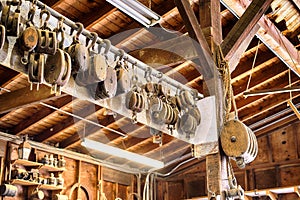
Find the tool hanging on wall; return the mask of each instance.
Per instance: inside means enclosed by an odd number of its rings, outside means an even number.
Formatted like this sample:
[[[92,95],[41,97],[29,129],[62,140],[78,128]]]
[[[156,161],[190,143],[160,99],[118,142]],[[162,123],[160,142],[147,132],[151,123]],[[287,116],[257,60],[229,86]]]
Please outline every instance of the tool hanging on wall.
[[[24,65],[28,64],[29,54],[29,53],[33,52],[36,47],[38,43],[38,33],[37,29],[34,24],[34,16],[36,12],[36,1],[35,1],[33,2],[32,2],[28,13],[28,17],[26,22],[25,25],[25,29],[22,33],[20,37],[18,39],[18,43],[20,48],[23,53],[23,57],[21,59],[21,63]]]
[[[19,36],[20,28],[20,15],[21,17],[20,11],[22,3],[22,1],[14,0],[12,1],[7,1],[5,6],[3,8],[1,16],[1,24],[6,27],[6,36],[18,37]],[[17,7],[16,8],[13,12],[13,7]]]
[[[71,29],[71,31],[70,35],[73,35],[73,32],[76,31],[76,34],[74,34],[72,43],[68,48],[67,46],[66,50],[69,54],[72,60],[72,73],[73,75],[78,73],[86,71],[89,67],[89,51],[87,46],[81,43],[79,38],[84,29],[84,27],[82,23],[77,22],[77,23],[74,24],[78,27],[75,29]]]
[[[133,64],[133,75],[131,79],[132,85],[132,87],[130,91],[126,94],[125,103],[126,108],[132,111],[132,122],[135,123],[137,122],[137,113],[140,113],[145,107],[145,98],[140,87],[138,87],[138,78],[137,76],[134,67],[135,67]]]
[[[2,21],[0,24],[0,49],[2,49],[4,45],[6,37],[6,30],[5,25],[2,24]],[[3,5],[1,1],[0,3],[1,11],[3,10]]]
[[[119,50],[120,52],[119,61],[118,59],[117,64],[115,68],[117,73],[117,90],[116,95],[119,95],[127,92],[130,90],[131,86],[130,74],[129,73],[128,64],[125,62],[124,57],[125,52],[123,50]]]
[[[40,13],[40,21],[41,27],[37,29],[38,37],[38,42],[35,49],[36,53],[43,53],[53,55],[56,53],[57,49],[57,45],[58,43],[56,37],[56,32],[53,31],[49,28],[48,23],[51,16],[50,12],[48,10],[44,9],[42,9]],[[46,15],[45,20],[43,20],[43,16]]]
[[[176,128],[179,134],[186,137],[188,139],[189,139],[194,136],[198,125],[200,124],[201,120],[201,113],[197,106],[196,105],[196,101],[200,99],[196,95],[196,91],[194,95],[192,92],[185,90],[180,90],[179,94],[176,94],[176,100],[177,108],[178,106],[180,112],[180,116],[177,125],[176,123]]]
[[[62,87],[69,81],[71,74],[71,66],[72,66],[71,62],[71,58],[69,54],[64,50],[63,51],[64,35],[64,30],[62,26],[62,23],[63,19],[61,19],[58,23],[58,27],[54,30],[56,31],[56,35],[61,35],[61,41],[56,41],[59,47],[54,55],[49,55],[45,64],[44,76],[46,82],[52,85],[53,92],[56,94],[60,94],[61,90],[59,89]]]
[[[97,53],[94,49],[97,39],[98,36],[97,33],[91,33],[92,37],[93,36],[91,44],[88,48],[89,50],[90,58],[89,56],[90,63],[88,68],[86,71],[78,73],[74,78],[76,83],[80,86],[85,86],[98,83],[105,80],[107,76],[107,71],[108,65],[106,56],[110,48],[110,42],[107,40],[103,40],[103,43],[105,43],[105,49],[103,53],[101,53],[102,45],[98,44],[98,49]],[[96,90],[91,91],[94,93],[95,91]]]
[[[224,87],[225,95],[224,93],[225,111],[226,111],[224,119],[224,123],[221,131],[220,138],[221,146],[225,154],[229,157],[236,161],[236,163],[240,168],[244,168],[246,164],[250,163],[256,158],[258,151],[258,146],[256,137],[252,130],[243,123],[238,119],[238,114],[237,107],[235,102],[234,95],[231,83],[231,79],[229,67],[223,56],[221,49],[219,47],[219,57],[218,61],[219,65],[219,70],[222,74],[224,81]],[[231,111],[231,102],[233,105],[235,115],[234,119],[228,119]]]

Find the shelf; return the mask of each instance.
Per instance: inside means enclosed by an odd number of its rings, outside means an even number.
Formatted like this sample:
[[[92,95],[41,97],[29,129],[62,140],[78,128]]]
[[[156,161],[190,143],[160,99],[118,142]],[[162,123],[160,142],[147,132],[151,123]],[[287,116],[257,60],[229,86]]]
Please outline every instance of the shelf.
[[[18,159],[12,162],[14,163],[11,164],[16,165],[21,165],[31,167],[38,167],[42,165],[41,163],[30,161],[22,159]]]
[[[65,188],[61,186],[59,186],[51,185],[47,184],[44,184],[40,185],[39,189],[50,190],[61,190]]]
[[[61,168],[55,167],[51,165],[45,165],[41,164],[41,168],[39,169],[44,169],[50,172],[62,172],[66,169],[65,168]]]
[[[21,185],[26,186],[35,186],[39,185],[39,183],[31,181],[20,179],[12,179],[11,182],[11,184]]]

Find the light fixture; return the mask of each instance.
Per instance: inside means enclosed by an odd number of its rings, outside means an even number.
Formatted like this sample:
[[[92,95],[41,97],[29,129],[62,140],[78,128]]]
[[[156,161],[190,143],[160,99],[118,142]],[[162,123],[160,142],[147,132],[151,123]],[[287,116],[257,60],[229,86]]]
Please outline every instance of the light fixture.
[[[92,140],[88,139],[85,138],[81,143],[81,145],[87,148],[96,150],[97,151],[109,154],[110,155],[118,157],[127,159],[127,160],[131,161],[152,167],[156,169],[159,169],[164,167],[164,163],[160,161],[144,156],[134,153],[121,149],[111,146]]]
[[[18,153],[19,159],[21,159],[28,160],[28,159],[30,155],[31,150],[31,146],[27,140],[27,135],[23,138],[23,142],[19,145],[18,149]]]
[[[136,20],[140,23],[149,28],[149,27],[154,25],[160,21],[161,18],[162,17],[157,14],[138,1],[136,0],[105,0],[123,12]]]

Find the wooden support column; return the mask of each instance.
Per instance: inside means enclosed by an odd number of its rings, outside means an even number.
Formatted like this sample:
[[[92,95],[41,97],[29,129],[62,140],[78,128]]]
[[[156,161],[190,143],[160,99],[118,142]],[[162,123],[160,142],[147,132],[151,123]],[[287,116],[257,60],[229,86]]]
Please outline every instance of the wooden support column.
[[[199,18],[200,25],[205,35],[213,56],[215,57],[218,47],[222,41],[222,31],[220,11],[220,2],[217,0],[199,0]],[[228,189],[226,166],[227,164],[225,156],[219,151],[218,153],[206,156],[207,187],[208,193],[208,199],[215,199],[216,195],[220,195],[224,189]],[[217,98],[216,100],[217,108],[217,118],[218,134],[219,134],[222,126],[223,118],[223,90],[222,92],[223,84],[222,80],[219,75],[210,80],[206,80],[207,87],[211,87],[212,83],[214,86],[214,92]],[[226,199],[223,195],[222,199]]]
[[[175,3],[184,21],[184,23],[188,31],[190,37],[199,43],[197,50],[203,73],[212,72],[216,69],[215,59],[213,59],[215,47],[220,44],[222,38],[220,10],[220,2],[217,0],[199,0],[200,9],[199,14],[201,26],[200,26],[188,0],[175,0]],[[225,199],[221,192],[228,189],[227,175],[226,170],[227,165],[225,156],[220,152],[206,156],[207,185],[208,195],[208,199],[216,199],[218,195],[221,195],[221,199]],[[216,105],[218,133],[214,133],[219,135],[222,125],[224,112],[223,105],[224,105],[223,100],[222,80],[220,76],[208,76],[204,74],[207,87],[210,87],[210,95],[215,95],[216,99]],[[205,39],[202,29],[206,32],[207,37]],[[194,149],[199,149],[198,144]],[[204,40],[208,39],[209,44]]]

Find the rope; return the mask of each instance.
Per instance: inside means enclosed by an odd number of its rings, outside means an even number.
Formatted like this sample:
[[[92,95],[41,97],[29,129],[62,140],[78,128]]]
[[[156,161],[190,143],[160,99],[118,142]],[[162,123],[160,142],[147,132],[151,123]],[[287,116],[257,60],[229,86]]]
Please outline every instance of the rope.
[[[247,84],[246,91],[250,90],[249,89],[250,83],[252,76],[254,69],[253,71],[254,67],[257,57],[258,51],[260,43],[260,40],[258,40],[258,42],[255,54],[252,65],[251,72],[249,76],[249,78]]]
[[[235,119],[238,119],[238,112],[234,96],[234,94],[231,82],[231,77],[230,68],[228,62],[226,61],[220,46],[219,47],[219,52],[217,55],[217,63],[218,69],[221,74],[223,78],[224,85],[223,90],[224,88],[224,102],[225,116],[224,120],[227,121],[228,121],[230,112],[233,105],[233,107],[235,115]]]
[[[290,89],[292,85],[291,80],[291,70],[289,67],[288,71],[289,85]],[[290,91],[289,93],[290,97],[291,102],[293,98],[292,95],[292,91]]]

